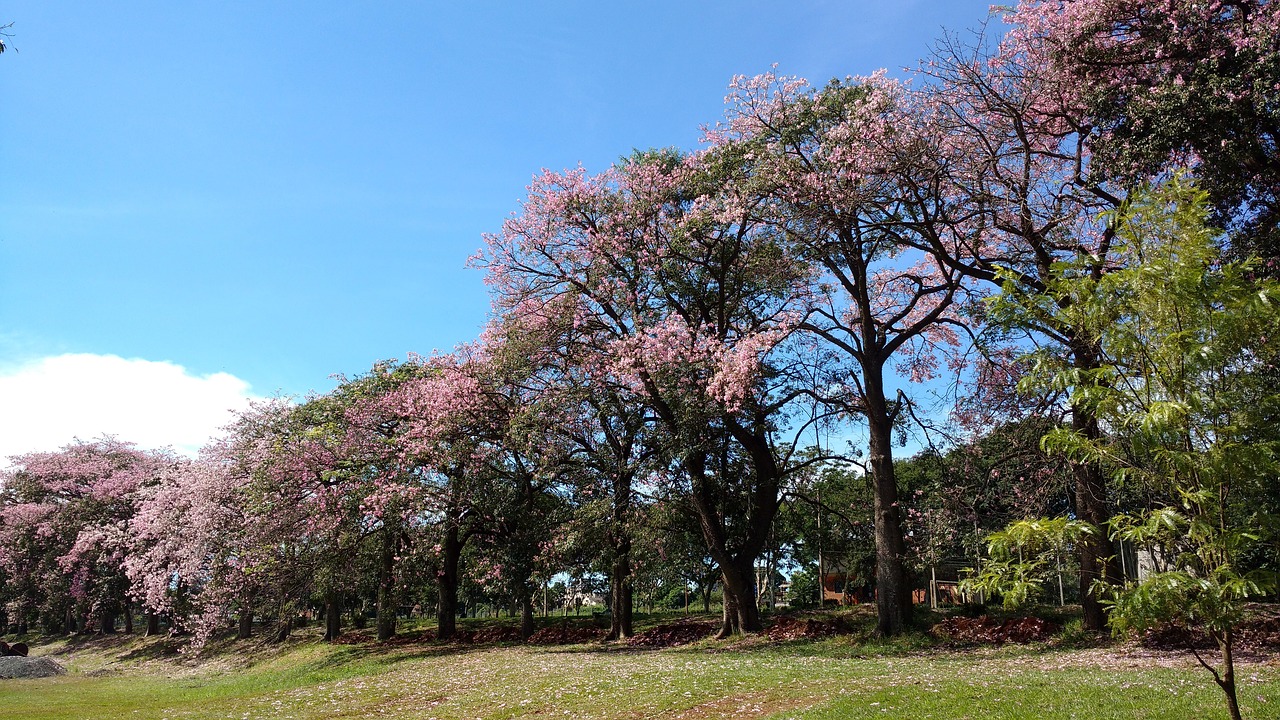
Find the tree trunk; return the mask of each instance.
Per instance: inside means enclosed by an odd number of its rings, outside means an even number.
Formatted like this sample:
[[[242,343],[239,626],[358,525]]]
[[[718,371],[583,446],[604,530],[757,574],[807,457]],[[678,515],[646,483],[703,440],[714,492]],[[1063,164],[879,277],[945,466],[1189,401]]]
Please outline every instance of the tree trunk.
[[[395,532],[389,527],[384,527],[382,531],[376,613],[377,617],[377,639],[382,642],[389,639],[396,634],[396,604],[394,570],[396,543]]]
[[[1233,631],[1229,629],[1222,633],[1213,633],[1214,638],[1217,642],[1222,655],[1223,663],[1223,670],[1220,674],[1215,672],[1215,681],[1220,687],[1226,696],[1230,717],[1234,720],[1242,720],[1241,712],[1239,707],[1234,670],[1233,645]]]
[[[735,562],[722,565],[722,579],[724,590],[724,611],[721,630],[716,637],[722,639],[739,632],[757,632],[763,629],[754,591],[754,558],[740,558]]]
[[[456,636],[458,607],[458,570],[461,551],[463,543],[459,540],[459,530],[455,524],[451,523],[446,529],[442,544],[441,570],[439,576],[439,589],[437,615],[437,640],[447,640]]]
[[[275,642],[281,643],[288,639],[292,631],[294,619],[294,613],[289,612],[286,617],[279,621],[274,638]]]
[[[718,637],[722,638],[737,632],[758,632],[763,628],[754,593],[754,563],[767,541],[778,506],[778,486],[781,474],[767,438],[759,428],[747,428],[731,420],[726,424],[732,435],[748,454],[754,479],[749,509],[738,527],[730,527],[719,508],[719,489],[712,484],[706,473],[706,454],[695,452],[688,455],[683,463],[693,485],[693,499],[709,554],[720,567],[725,601],[724,621]],[[733,553],[729,549],[729,535],[738,532]]]
[[[253,614],[252,609],[242,604],[237,614],[237,639],[249,639],[252,635],[252,630]]]
[[[115,634],[116,612],[112,609],[104,607],[99,614],[100,634]]]
[[[727,592],[722,593],[722,623],[721,628],[714,637],[717,639],[724,639],[730,637],[738,627],[736,599]]]
[[[1093,632],[1105,632],[1107,618],[1102,596],[1094,585],[1099,579],[1108,584],[1117,584],[1120,580],[1120,571],[1106,527],[1110,516],[1106,482],[1097,463],[1075,463],[1072,468],[1073,473],[1077,518],[1095,527],[1098,532],[1084,536],[1078,544],[1080,564],[1079,586],[1082,608],[1082,625],[1085,630]],[[1096,416],[1084,409],[1072,405],[1072,429],[1089,440],[1101,439],[1101,432]],[[1089,370],[1098,368],[1097,353],[1085,344],[1077,343],[1072,348],[1074,366],[1079,369]]]
[[[522,591],[522,597],[520,598],[521,620],[520,632],[522,641],[527,641],[533,635],[536,630],[534,615],[534,607],[532,591],[529,587],[525,587]]]
[[[905,547],[892,453],[892,418],[883,390],[883,379],[879,368],[864,363],[864,381],[867,407],[865,413],[868,424],[870,464],[874,494],[874,528],[876,551],[876,598],[878,619],[877,628],[880,635],[886,637],[899,635],[908,627],[913,609],[911,590],[904,567]]]
[[[124,632],[130,635],[134,633],[134,622],[132,604],[127,602],[124,609],[124,615],[125,625]]]
[[[610,571],[610,629],[607,640],[627,639],[633,635],[633,599],[632,570],[630,562],[631,541],[629,537],[620,537],[615,541],[614,556]]]
[[[330,590],[325,597],[325,612],[326,628],[323,640],[333,641],[338,639],[342,632],[342,596],[337,590]]]
[[[144,637],[150,637],[159,634],[159,617],[156,613],[148,612],[144,614],[145,626]]]

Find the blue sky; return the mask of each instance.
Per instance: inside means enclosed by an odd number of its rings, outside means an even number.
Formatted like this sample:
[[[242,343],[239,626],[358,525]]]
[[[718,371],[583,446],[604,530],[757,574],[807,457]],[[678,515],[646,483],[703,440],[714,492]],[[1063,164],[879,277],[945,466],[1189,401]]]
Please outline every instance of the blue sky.
[[[465,261],[518,205],[526,183],[539,168],[600,170],[635,147],[697,147],[701,126],[718,120],[730,76],[768,71],[825,79],[913,65],[943,29],[971,28],[986,19],[988,3],[957,0],[810,2],[180,2],[80,3],[43,0],[4,3],[0,23],[13,22],[10,52],[0,55],[0,416],[0,434],[17,443],[55,446],[77,435],[151,433],[128,424],[92,429],[130,411],[141,428],[170,412],[147,404],[164,400],[181,409],[186,392],[205,392],[211,413],[227,398],[330,389],[333,373],[358,374],[380,359],[448,349],[476,336],[488,309],[482,276]],[[126,388],[121,372],[142,386],[106,399],[94,389]],[[51,403],[50,396],[70,372],[82,381]],[[0,454],[34,448],[0,444]]]

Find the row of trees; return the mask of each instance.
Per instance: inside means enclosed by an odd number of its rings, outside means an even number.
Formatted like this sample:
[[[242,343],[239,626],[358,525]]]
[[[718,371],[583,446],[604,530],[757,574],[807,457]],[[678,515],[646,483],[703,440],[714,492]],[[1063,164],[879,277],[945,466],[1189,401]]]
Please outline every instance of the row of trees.
[[[911,508],[981,506],[985,499],[903,496],[894,436],[945,421],[915,392],[951,377],[961,384],[952,426],[977,435],[1004,423],[1042,417],[1070,483],[1052,502],[1089,530],[1072,540],[1086,628],[1105,628],[1107,592],[1122,582],[1108,522],[1121,506],[1115,475],[1144,509],[1182,507],[1207,486],[1173,473],[1160,444],[1178,433],[1156,421],[1181,422],[1183,463],[1206,462],[1219,441],[1249,448],[1249,482],[1262,497],[1273,469],[1274,344],[1269,307],[1275,270],[1279,13],[1269,1],[1026,0],[1006,14],[1006,36],[943,37],[909,84],[878,75],[833,81],[823,88],[772,74],[734,80],[723,121],[708,130],[704,150],[637,152],[597,175],[578,170],[537,176],[523,205],[475,258],[493,292],[493,321],[478,341],[449,355],[386,365],[296,407],[273,403],[245,416],[196,463],[170,461],[158,484],[141,483],[134,516],[115,521],[137,545],[122,553],[121,574],[147,606],[211,629],[228,613],[298,599],[304,587],[323,594],[335,634],[342,601],[362,582],[386,609],[412,569],[437,588],[443,638],[452,633],[464,554],[481,551],[485,576],[516,600],[529,631],[537,584],[575,564],[592,564],[609,579],[614,636],[626,636],[638,567],[673,538],[701,538],[700,558],[716,567],[724,597],[723,634],[760,629],[754,565],[771,548],[784,500],[812,501],[803,490],[831,463],[854,463],[868,487],[879,630],[901,633],[911,616]],[[865,454],[816,450],[803,437],[845,435],[851,423],[865,430]],[[30,455],[8,482],[7,518],[34,504],[14,489],[41,473]],[[1195,434],[1206,423],[1236,428],[1233,401],[1258,411],[1241,434]],[[1255,388],[1246,396],[1216,395],[1215,414],[1188,393],[1222,385]],[[1025,492],[1056,463],[1038,455],[1013,488]],[[1157,363],[1144,355],[1161,333],[1188,340]],[[1258,298],[1256,308],[1198,292],[1209,286]],[[1214,367],[1191,363],[1192,338],[1216,358]],[[1181,352],[1181,387],[1159,372]],[[1236,310],[1249,319],[1227,334],[1216,323]],[[1125,453],[1137,429],[1155,434]],[[1141,395],[1150,406],[1141,417],[1128,415]],[[393,631],[389,609],[378,623],[381,637]],[[1200,311],[1151,308],[1158,299]],[[1202,190],[1175,181],[1180,167]]]

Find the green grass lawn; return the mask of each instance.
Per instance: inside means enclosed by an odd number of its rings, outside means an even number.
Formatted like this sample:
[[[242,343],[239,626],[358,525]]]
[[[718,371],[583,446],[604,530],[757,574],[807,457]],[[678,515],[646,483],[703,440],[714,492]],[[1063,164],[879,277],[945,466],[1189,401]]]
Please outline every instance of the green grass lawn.
[[[75,718],[489,718],[721,718],[1226,718],[1220,692],[1193,659],[1177,653],[1153,653],[1130,647],[1065,649],[1031,645],[959,650],[930,647],[921,637],[887,645],[862,642],[855,636],[775,645],[760,637],[657,650],[598,644],[565,647],[325,644],[304,633],[281,646],[263,646],[258,641],[224,642],[196,661],[171,655],[172,641],[123,638],[55,641],[37,646],[34,654],[54,656],[69,668],[69,676],[38,680],[0,681],[0,717],[36,720]],[[1240,668],[1240,697],[1247,718],[1280,718],[1280,657],[1258,658]]]

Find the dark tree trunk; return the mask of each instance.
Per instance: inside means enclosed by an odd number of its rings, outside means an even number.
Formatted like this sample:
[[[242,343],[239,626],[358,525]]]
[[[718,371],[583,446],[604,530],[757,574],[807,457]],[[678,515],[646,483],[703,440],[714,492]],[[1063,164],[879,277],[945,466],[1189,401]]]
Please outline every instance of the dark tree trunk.
[[[148,612],[144,614],[145,628],[143,637],[150,637],[159,634],[159,617],[156,613]]]
[[[77,628],[75,611],[72,607],[68,607],[65,612],[64,617],[64,634],[70,635],[77,633]]]
[[[456,523],[451,522],[445,531],[441,549],[441,568],[438,579],[439,585],[437,616],[437,639],[442,640],[452,639],[456,635],[458,607],[458,572],[460,555],[463,545]]]
[[[1242,720],[1237,694],[1237,689],[1234,671],[1233,642],[1233,631],[1229,629],[1222,633],[1214,633],[1214,638],[1217,642],[1222,655],[1223,669],[1221,673],[1214,672],[1215,680],[1226,696],[1230,717],[1234,720]]]
[[[1103,598],[1094,583],[1100,580],[1108,584],[1119,583],[1121,574],[1106,527],[1110,516],[1106,482],[1097,463],[1075,463],[1072,469],[1077,518],[1095,527],[1098,532],[1085,536],[1078,544],[1080,565],[1079,586],[1083,615],[1082,622],[1084,629],[1093,632],[1105,632],[1107,619]],[[1072,429],[1089,440],[1101,439],[1101,432],[1096,416],[1084,409],[1072,406]],[[1091,347],[1078,343],[1072,348],[1075,367],[1084,370],[1096,369],[1098,365],[1097,354]]]
[[[616,541],[610,575],[610,629],[607,639],[612,640],[626,639],[633,635],[633,598],[632,571],[630,561],[631,542],[629,537],[621,537]]]
[[[112,609],[105,608],[99,613],[100,634],[115,634],[116,612]]]
[[[16,635],[26,635],[29,629],[28,618],[29,613],[27,605],[24,601],[20,601],[17,608],[17,615],[14,621]]]
[[[124,617],[125,625],[124,632],[127,634],[134,634],[134,621],[132,605],[131,603],[126,603],[124,610]]]
[[[722,595],[722,623],[721,628],[716,635],[716,639],[724,639],[731,636],[740,626],[738,621],[737,604],[737,598],[729,593],[725,591]]]
[[[325,609],[326,631],[323,639],[327,641],[334,641],[340,637],[342,630],[342,596],[337,590],[330,590],[325,597]]]
[[[725,618],[719,637],[734,633],[758,632],[763,629],[754,591],[754,564],[767,542],[778,507],[778,491],[781,480],[781,473],[761,421],[752,426],[745,426],[732,418],[726,418],[726,428],[749,457],[753,484],[750,490],[750,502],[745,517],[731,525],[719,509],[719,491],[706,475],[706,454],[690,453],[684,464],[693,484],[693,499],[709,554],[720,567],[726,609]],[[730,532],[736,534],[730,551]]]
[[[362,598],[359,603],[352,608],[352,623],[355,628],[360,629],[364,629],[367,625],[367,600]]]
[[[521,616],[521,626],[520,631],[522,640],[527,641],[536,631],[534,615],[534,605],[532,597],[532,590],[526,586],[522,591],[522,597],[520,598]]]
[[[723,587],[724,606],[722,628],[716,637],[723,638],[735,633],[760,631],[762,627],[750,593],[751,584],[740,577],[738,566],[744,563],[752,565],[756,554],[749,551],[750,539],[743,542],[744,548],[735,554],[728,549],[728,529],[718,507],[718,492],[706,475],[705,454],[694,453],[686,459],[685,466],[692,480],[694,505],[697,511],[702,532],[710,554],[720,567]],[[753,525],[763,520],[759,513],[753,513],[748,522]]]
[[[376,613],[377,617],[377,639],[381,641],[388,640],[396,634],[396,605],[394,572],[395,568],[395,553],[397,542],[395,531],[389,527],[384,527],[382,531]]]
[[[237,639],[249,639],[252,635],[253,612],[251,608],[242,604],[237,614]]]
[[[294,617],[294,613],[288,613],[288,617],[281,619],[278,624],[274,639],[276,643],[281,643],[288,639],[293,628]]]
[[[611,524],[609,531],[612,561],[610,565],[610,628],[607,640],[625,639],[633,635],[633,591],[631,557],[632,542],[628,527],[631,512],[632,494],[631,475],[621,468],[614,481]]]
[[[869,458],[874,494],[874,528],[876,551],[876,576],[877,630],[881,636],[888,637],[902,634],[909,624],[913,608],[910,587],[904,565],[905,545],[892,452],[892,431],[893,415],[884,393],[882,367],[870,362],[864,362],[865,416],[868,422]]]
[[[754,578],[754,557],[750,558],[738,558],[734,563],[722,564],[721,573],[724,590],[724,610],[721,629],[716,638],[722,639],[734,633],[747,632],[756,632],[763,629],[762,623],[755,597]]]

